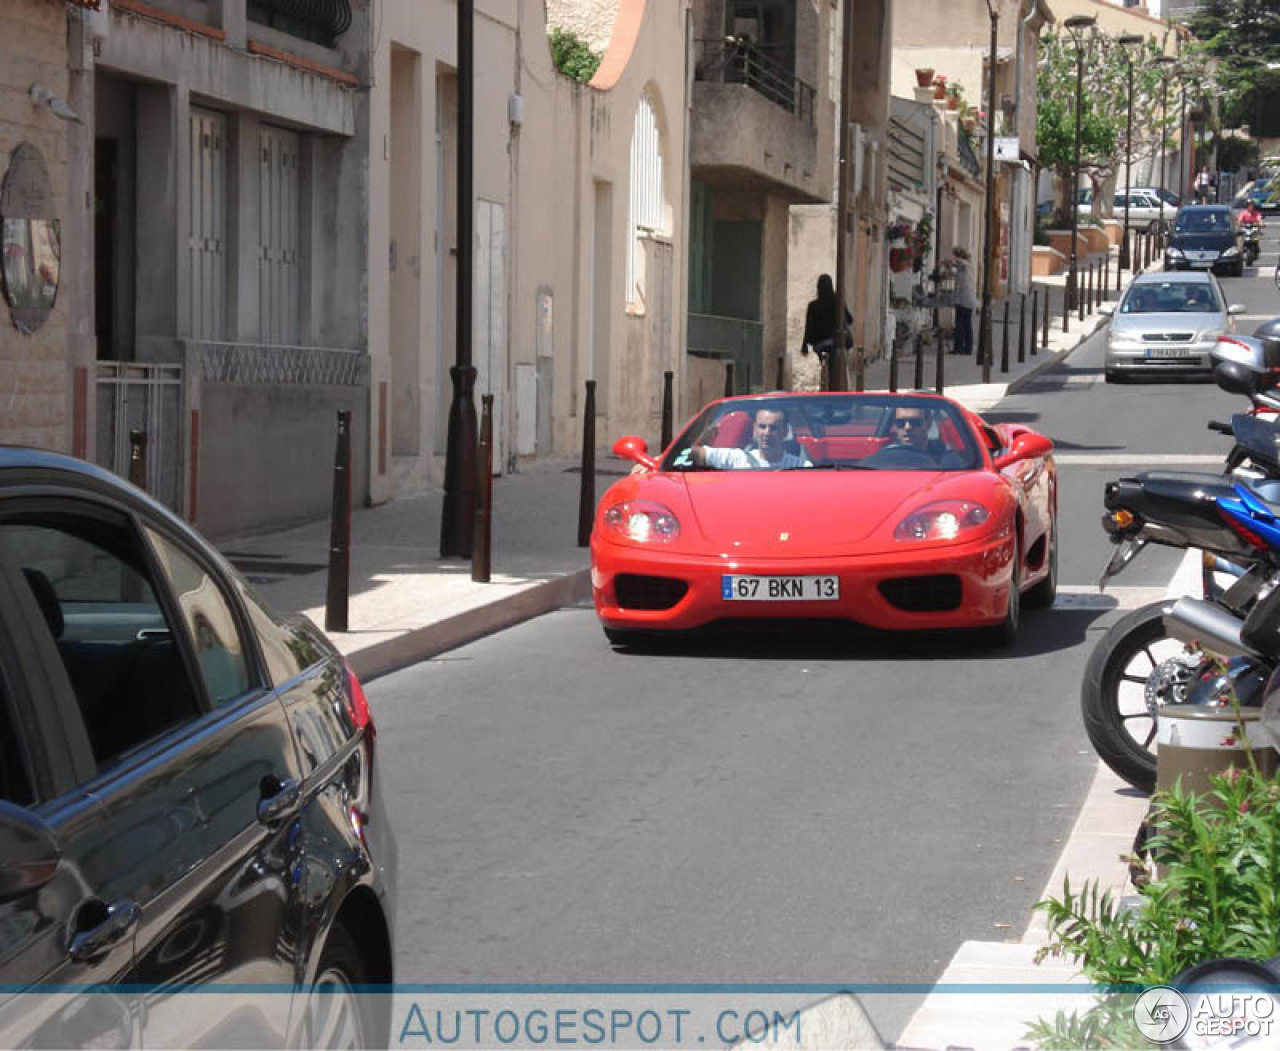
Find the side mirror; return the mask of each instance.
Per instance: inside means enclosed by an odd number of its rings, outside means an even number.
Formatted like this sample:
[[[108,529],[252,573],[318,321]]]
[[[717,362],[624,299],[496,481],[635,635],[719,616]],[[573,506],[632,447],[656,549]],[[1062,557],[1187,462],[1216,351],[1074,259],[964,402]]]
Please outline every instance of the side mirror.
[[[0,801],[0,860],[0,902],[5,902],[32,892],[47,884],[54,876],[60,864],[61,854],[50,829],[44,822],[24,809],[4,801]]]
[[[1239,315],[1245,313],[1248,307],[1245,304],[1235,303],[1229,305],[1227,309],[1228,315]]]
[[[1042,457],[1051,454],[1054,447],[1052,441],[1046,437],[1035,432],[1027,431],[1016,437],[1011,448],[1006,450],[995,458],[995,467],[999,470],[1020,461]]]
[[[1102,303],[1097,308],[1099,313],[1109,317],[1114,315],[1116,308],[1116,303]]]
[[[657,461],[652,457],[648,455],[647,444],[644,439],[637,436],[625,436],[615,441],[611,451],[618,457],[635,462],[650,470],[656,469]]]

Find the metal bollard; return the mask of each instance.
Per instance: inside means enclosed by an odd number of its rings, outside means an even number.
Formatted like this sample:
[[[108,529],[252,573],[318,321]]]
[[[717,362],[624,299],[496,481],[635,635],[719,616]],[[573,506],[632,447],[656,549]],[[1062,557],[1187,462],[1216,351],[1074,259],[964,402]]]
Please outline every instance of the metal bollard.
[[[1010,301],[1007,294],[1004,303],[1002,344],[1000,369],[1002,373],[1008,373],[1010,366]]]
[[[589,547],[595,508],[595,395],[596,381],[587,379],[583,415],[583,430],[578,533],[578,547]]]
[[[1075,291],[1075,295],[1077,314],[1077,319],[1083,323],[1086,311],[1086,301],[1083,275],[1078,274],[1077,279],[1077,287]]]
[[[668,369],[664,374],[662,409],[662,418],[660,442],[660,449],[664,450],[671,444],[673,427],[673,390],[674,372]]]
[[[918,332],[915,338],[915,355],[913,379],[913,388],[917,390],[923,389],[923,363],[924,341]]]
[[[325,631],[344,631],[348,629],[350,559],[351,467],[350,426],[352,414],[350,410],[339,410],[337,414],[338,427],[335,456],[332,493],[330,542],[326,596]]]
[[[734,397],[735,362],[732,360],[727,360],[725,368],[725,376],[724,397]]]
[[[899,357],[896,339],[890,342],[889,355],[889,392],[896,393],[898,389],[898,379]]]
[[[474,582],[490,582],[491,571],[492,479],[493,451],[492,409],[494,396],[486,393],[482,398],[482,407],[476,459],[476,510],[474,522],[473,551],[471,577]]]
[[[865,347],[859,346],[855,350],[856,355],[855,362],[856,367],[855,372],[855,388],[856,392],[861,392],[865,390]],[[847,381],[842,388],[847,390]]]
[[[935,376],[934,380],[935,392],[940,395],[944,393],[944,375],[947,352],[941,325],[935,324],[934,332],[936,353],[935,362]],[[934,314],[936,319],[937,313],[935,309]]]
[[[1064,287],[1063,302],[1062,331],[1065,334],[1069,332],[1069,324],[1071,309],[1069,291],[1070,278],[1068,276],[1068,285]]]
[[[1025,362],[1027,349],[1026,329],[1027,313],[1027,293],[1020,293],[1019,326],[1018,355],[1017,361],[1020,365]]]
[[[145,490],[147,486],[147,447],[148,439],[147,432],[143,430],[129,430],[130,452],[127,477],[129,482],[138,488]]]
[[[1105,295],[1110,286],[1110,253],[1109,248],[1103,259],[1103,273],[1100,287],[1101,291],[1100,300],[1105,299]]]
[[[776,376],[775,389],[782,392],[785,388],[785,354],[778,354],[776,364]]]
[[[1087,313],[1093,313],[1096,308],[1096,286],[1095,277],[1096,269],[1095,264],[1091,263],[1088,270],[1086,301]]]
[[[1043,319],[1042,328],[1041,347],[1047,351],[1048,347],[1050,323],[1051,299],[1051,286],[1045,286],[1043,293]]]

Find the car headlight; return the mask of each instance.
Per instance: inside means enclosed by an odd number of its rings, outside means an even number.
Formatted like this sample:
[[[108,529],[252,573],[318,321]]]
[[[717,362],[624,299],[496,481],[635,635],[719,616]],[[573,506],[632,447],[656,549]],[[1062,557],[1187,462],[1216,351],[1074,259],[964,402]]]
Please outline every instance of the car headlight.
[[[1239,255],[1240,250],[1238,246],[1233,245],[1223,250],[1221,254],[1223,256]]]
[[[1170,246],[1166,248],[1166,255],[1172,258],[1185,258],[1185,252],[1179,248]]]
[[[935,502],[917,510],[901,521],[895,529],[894,535],[897,540],[952,540],[985,526],[991,516],[986,508],[976,502],[952,499]]]
[[[1108,337],[1108,344],[1110,348],[1120,350],[1130,350],[1139,349],[1141,345],[1140,341],[1131,333],[1125,332],[1113,333]]]
[[[641,500],[629,500],[613,506],[604,511],[603,520],[605,528],[622,538],[637,543],[656,542],[662,543],[674,541],[680,536],[679,520],[671,510],[656,502]]]

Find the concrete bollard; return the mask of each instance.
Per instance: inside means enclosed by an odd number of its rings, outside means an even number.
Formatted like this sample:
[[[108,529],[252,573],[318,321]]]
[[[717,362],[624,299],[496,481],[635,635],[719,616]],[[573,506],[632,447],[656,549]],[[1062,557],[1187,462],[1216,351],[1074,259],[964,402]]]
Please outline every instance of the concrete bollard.
[[[492,410],[494,398],[493,394],[483,394],[482,399],[482,410],[479,431],[476,461],[476,511],[475,515],[471,577],[474,582],[489,582],[491,575],[492,476],[493,457],[492,448],[493,443]]]
[[[350,410],[339,410],[337,414],[337,435],[332,487],[331,524],[326,595],[325,631],[348,631],[349,601],[351,484],[350,426],[352,414]]]
[[[593,524],[595,505],[595,398],[596,380],[586,380],[586,392],[583,410],[583,426],[578,533],[578,547],[588,547]]]

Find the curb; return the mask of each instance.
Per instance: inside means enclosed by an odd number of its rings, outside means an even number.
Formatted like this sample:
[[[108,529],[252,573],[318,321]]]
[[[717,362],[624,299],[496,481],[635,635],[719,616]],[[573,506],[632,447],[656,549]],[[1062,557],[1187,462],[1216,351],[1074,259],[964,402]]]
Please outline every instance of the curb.
[[[477,607],[348,654],[347,661],[361,682],[365,683],[402,668],[589,597],[591,593],[591,576],[589,567],[534,584],[514,594],[500,597]]]
[[[1008,384],[1005,395],[1016,394],[1032,381],[1068,358],[1073,351],[1077,349],[1101,329],[1106,319],[1101,315],[1096,315],[1083,323],[1087,330],[1081,330],[1079,337],[1072,345],[1053,352],[1036,365]]]

